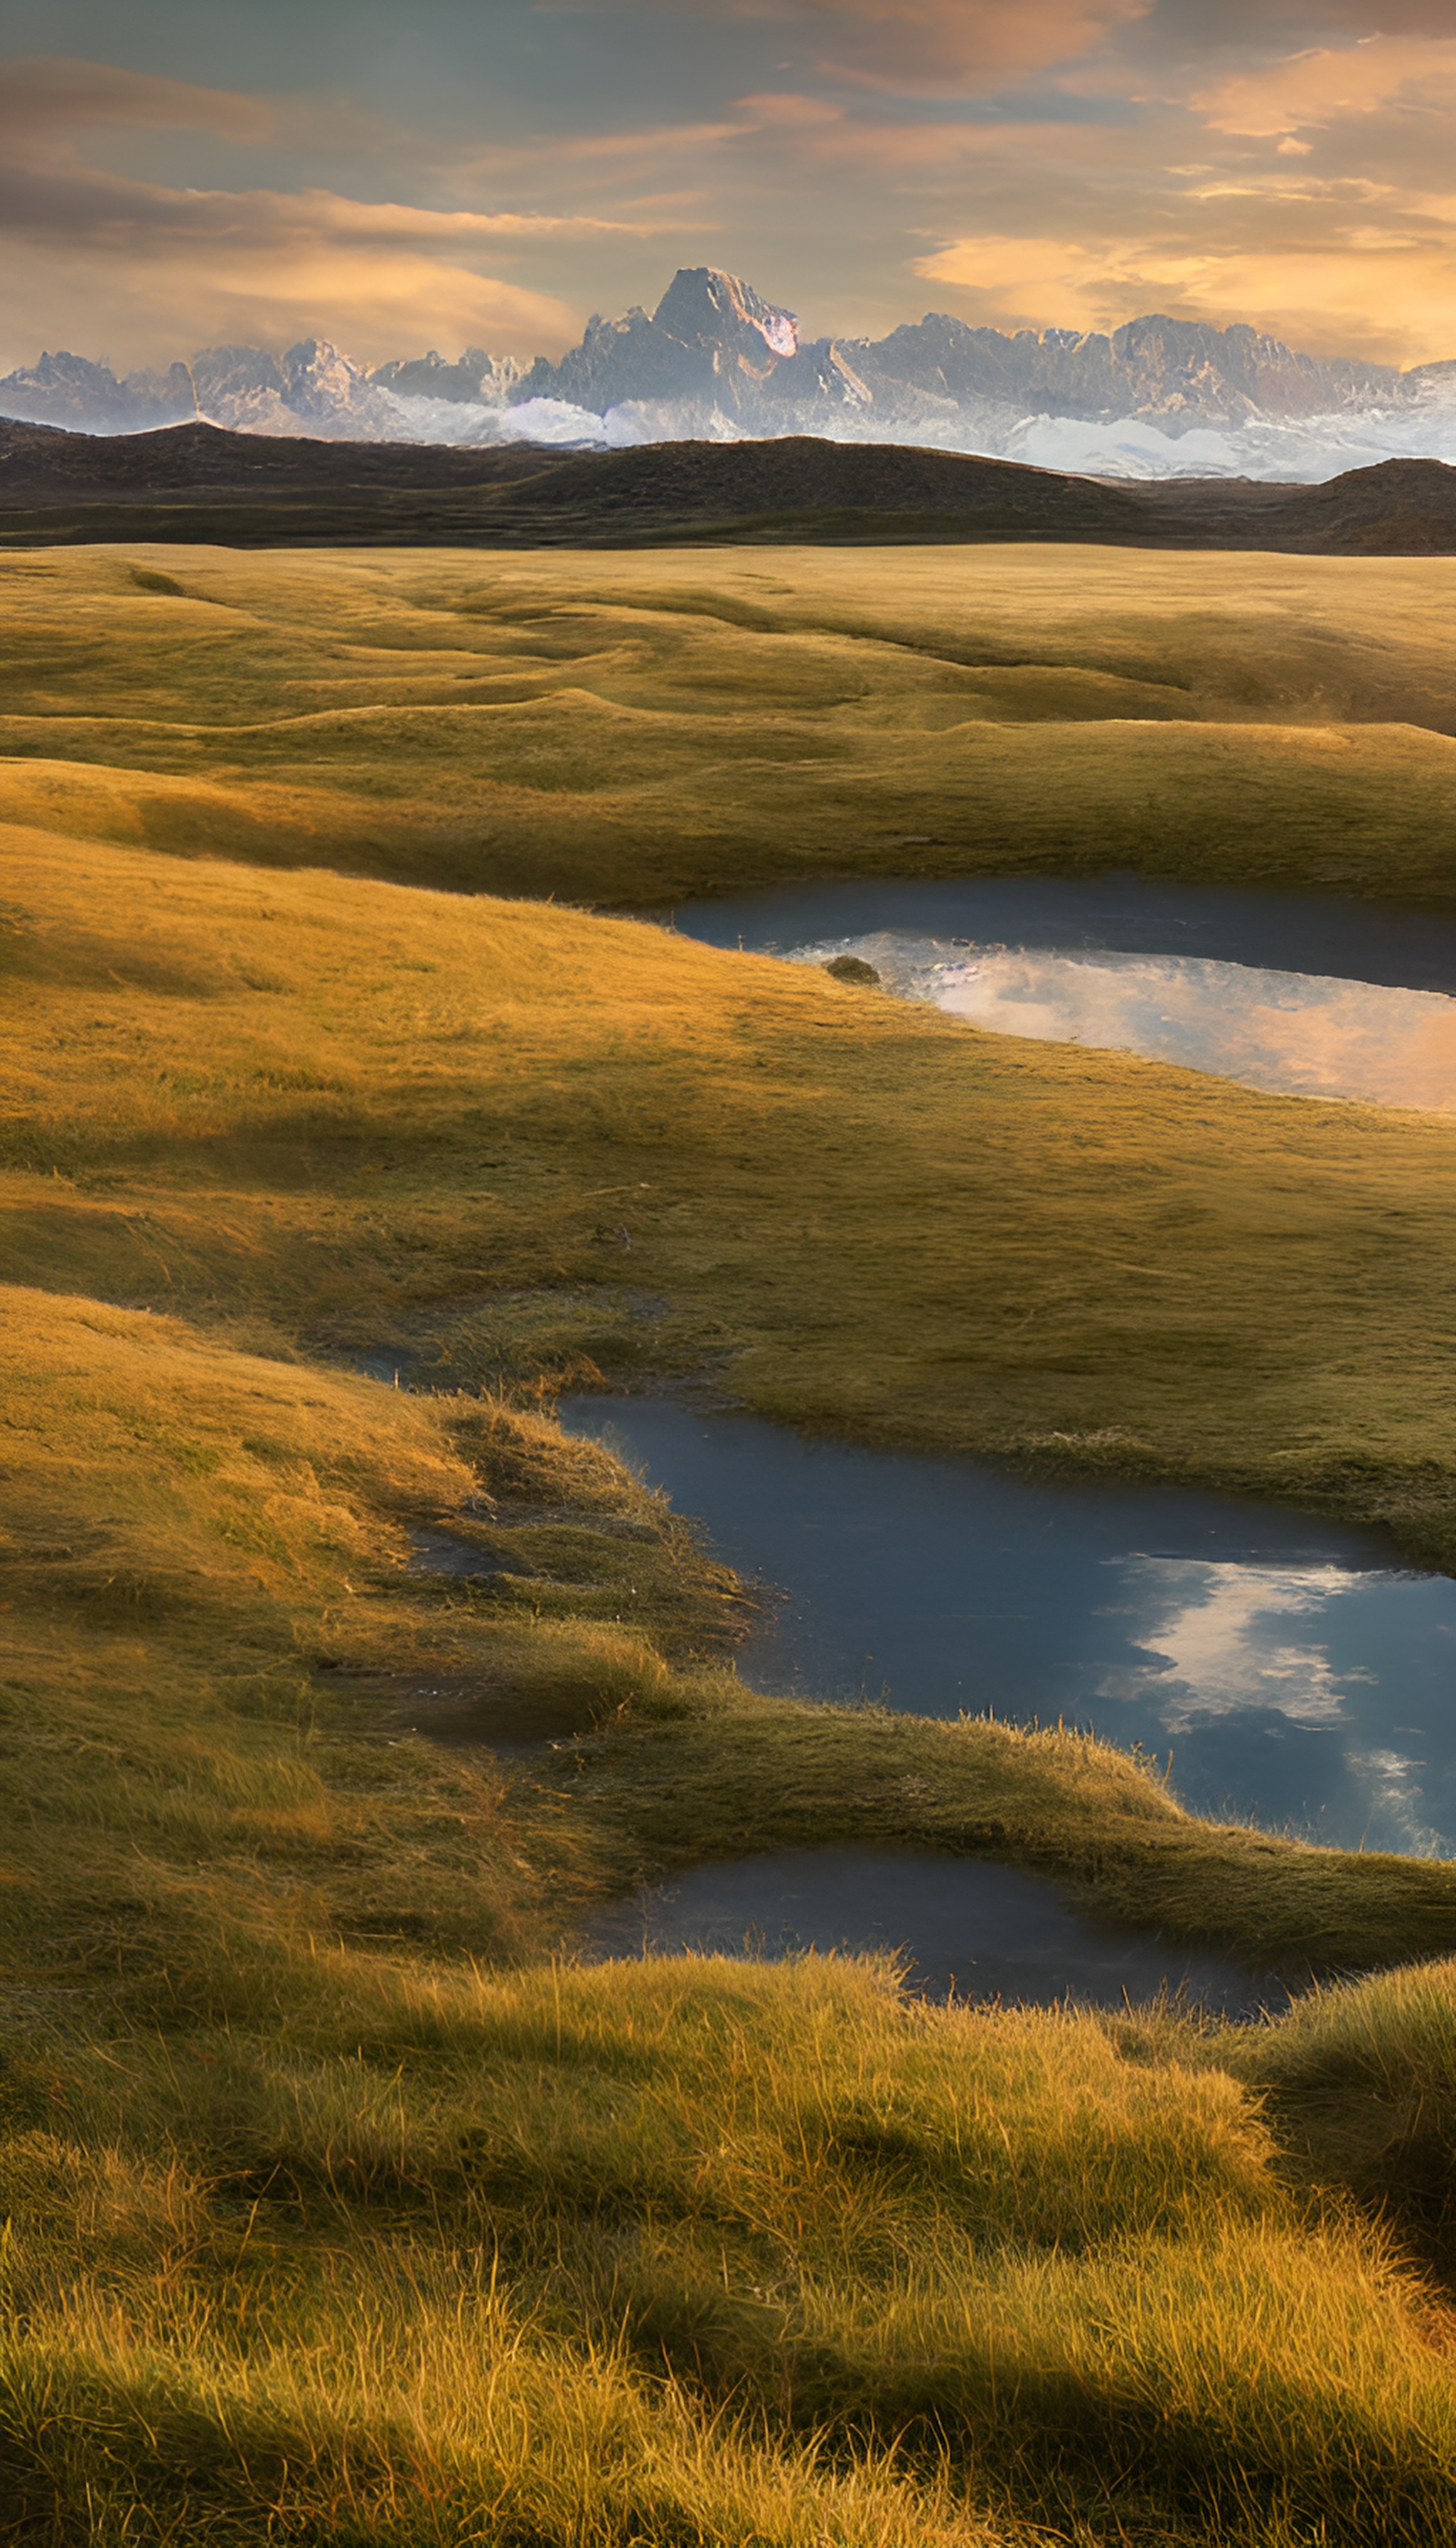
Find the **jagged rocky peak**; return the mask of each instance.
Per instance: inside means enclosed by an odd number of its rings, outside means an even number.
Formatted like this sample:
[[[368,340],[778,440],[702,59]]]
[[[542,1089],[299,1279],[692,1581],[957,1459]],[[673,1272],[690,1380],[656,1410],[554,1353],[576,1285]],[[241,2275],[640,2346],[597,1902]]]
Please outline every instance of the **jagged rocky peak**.
[[[507,355],[497,358],[481,347],[469,346],[453,363],[433,348],[420,357],[390,360],[368,374],[371,385],[401,398],[417,398],[466,405],[501,403],[522,376],[523,367],[515,357]]]
[[[723,269],[679,269],[654,313],[654,322],[683,343],[705,346],[731,343],[737,331],[750,331],[761,339],[770,354],[780,359],[792,358],[799,350],[797,315],[767,302],[749,283]]]
[[[165,373],[142,369],[119,379],[110,366],[64,351],[43,352],[36,365],[15,370],[0,381],[0,412],[22,419],[95,430],[140,430],[187,420],[196,414],[196,399],[187,365],[174,361]]]
[[[737,416],[783,368],[801,361],[795,314],[770,303],[740,277],[707,267],[680,270],[652,315],[636,305],[617,318],[592,318],[580,344],[555,365],[539,358],[510,394],[512,405],[543,396],[600,413],[624,402],[696,401],[707,415],[720,409]]]
[[[193,358],[192,372],[199,411],[211,420],[235,429],[293,436],[321,432],[334,438],[395,439],[400,431],[400,412],[392,397],[372,386],[367,375],[327,339],[311,338],[293,345],[279,360],[256,346],[213,346]]]

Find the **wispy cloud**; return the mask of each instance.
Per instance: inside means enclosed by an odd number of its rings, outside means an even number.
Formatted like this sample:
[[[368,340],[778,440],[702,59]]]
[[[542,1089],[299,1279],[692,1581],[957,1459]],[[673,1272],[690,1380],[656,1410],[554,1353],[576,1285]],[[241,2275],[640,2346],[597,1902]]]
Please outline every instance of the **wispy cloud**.
[[[13,284],[7,297],[17,357],[56,340],[55,312],[63,307],[67,333],[81,346],[114,343],[119,303],[126,309],[126,361],[162,359],[205,339],[239,333],[273,344],[317,332],[338,332],[363,359],[376,359],[427,335],[557,353],[579,332],[576,315],[559,297],[502,277],[499,270],[530,250],[648,235],[655,225],[582,212],[457,210],[403,202],[353,200],[324,188],[177,188],[148,183],[88,164],[79,143],[102,128],[200,131],[236,142],[272,140],[288,116],[268,100],[75,61],[28,61],[3,91],[4,159],[0,166],[0,234],[10,242]]]
[[[912,94],[972,94],[1007,78],[1082,57],[1113,30],[1146,16],[1156,0],[656,0],[678,18],[719,21],[732,18],[772,25],[778,40],[814,66],[853,83]],[[573,13],[640,7],[643,0],[544,0],[544,6],[568,5]]]
[[[7,61],[0,87],[0,132],[8,146],[20,145],[32,157],[57,141],[67,146],[79,129],[100,127],[192,131],[246,143],[271,139],[280,116],[276,101],[135,71],[121,65],[59,57],[30,56]]]
[[[1188,105],[1216,132],[1256,137],[1291,134],[1307,128],[1324,128],[1398,104],[1409,113],[1440,117],[1456,103],[1456,33],[1430,39],[1377,37],[1353,46],[1311,50],[1254,71],[1234,75],[1189,95]]]

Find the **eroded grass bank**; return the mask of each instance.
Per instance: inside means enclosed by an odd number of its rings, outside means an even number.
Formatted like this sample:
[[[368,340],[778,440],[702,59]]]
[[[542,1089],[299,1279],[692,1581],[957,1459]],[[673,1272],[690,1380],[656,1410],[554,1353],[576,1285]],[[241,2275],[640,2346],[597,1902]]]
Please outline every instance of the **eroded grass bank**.
[[[1437,2542],[1456,2516],[1447,2193],[1456,2111],[1456,1965],[1437,1963],[1326,1991],[1272,2027],[1204,2030],[1166,2011],[1117,2019],[930,2008],[904,2000],[884,1965],[663,1963],[582,1970],[540,1959],[584,1901],[675,1857],[856,1826],[925,1847],[990,1850],[1261,1961],[1292,1937],[1357,1963],[1456,1945],[1456,1881],[1447,1867],[1317,1851],[1196,1822],[1138,1764],[1096,1743],[807,1709],[744,1693],[725,1663],[738,1589],[605,1453],[499,1401],[409,1394],[223,1345],[178,1320],[17,1290],[6,1296],[3,1917],[9,1972],[0,2117],[9,2220],[0,2460],[17,2535],[65,2540],[610,2543],[1019,2547],[1033,2539]],[[446,1530],[508,1566],[474,1583],[408,1571],[411,1531]],[[537,1764],[497,1762],[479,1738],[528,1732],[530,1709],[586,1738]],[[429,1708],[479,1739],[446,1748],[414,1731]]]
[[[421,884],[636,907],[814,875],[1138,868],[1146,874],[1450,900],[1456,774],[1451,709],[1451,561],[1155,555],[1085,548],[690,551],[687,555],[239,553],[165,546],[3,556],[4,813],[66,831],[271,865],[320,864]]]

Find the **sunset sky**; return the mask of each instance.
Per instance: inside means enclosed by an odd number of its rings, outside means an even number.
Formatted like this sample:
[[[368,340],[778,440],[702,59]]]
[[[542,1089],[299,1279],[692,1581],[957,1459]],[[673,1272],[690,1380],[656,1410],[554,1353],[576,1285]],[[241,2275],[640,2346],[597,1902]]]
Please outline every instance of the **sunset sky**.
[[[1306,348],[1404,363],[1456,356],[1456,0],[0,0],[5,245],[0,369],[63,347],[132,368],[228,340],[281,346],[321,332],[364,361],[476,342],[497,353],[560,353],[592,311],[655,303],[677,265],[726,265],[801,314],[806,333],[879,333],[932,308],[999,326],[1108,327],[1144,311],[1259,324]]]

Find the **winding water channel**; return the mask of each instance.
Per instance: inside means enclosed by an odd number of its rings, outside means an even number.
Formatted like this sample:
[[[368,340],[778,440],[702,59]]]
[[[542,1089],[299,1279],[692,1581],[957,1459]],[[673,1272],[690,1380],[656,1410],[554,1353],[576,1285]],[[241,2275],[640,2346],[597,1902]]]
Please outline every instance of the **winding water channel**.
[[[978,1463],[869,1453],[669,1400],[591,1398],[563,1405],[567,1427],[605,1439],[705,1526],[717,1551],[765,1590],[762,1622],[739,1656],[749,1684],[940,1716],[990,1709],[1019,1724],[1064,1719],[1170,1760],[1172,1790],[1197,1811],[1344,1846],[1456,1857],[1456,1582],[1409,1570],[1381,1539],[1309,1514],[1175,1489],[1028,1483]],[[959,1013],[1000,1028],[1143,1050],[1269,1087],[1410,1105],[1456,1106],[1456,920],[1325,900],[1112,879],[855,883],[799,888],[677,911],[675,927],[709,943],[812,960],[862,951],[891,989],[940,1001],[981,976]],[[866,1851],[830,1850],[708,1867],[600,1916],[586,1942],[596,1954],[685,1948],[777,1954],[812,1945],[902,1947],[920,1986],[1044,2000],[1071,1993],[1106,2002],[1171,1982],[1238,2014],[1255,1986],[1226,1965],[1099,1932],[1033,1879],[995,1869]]]

